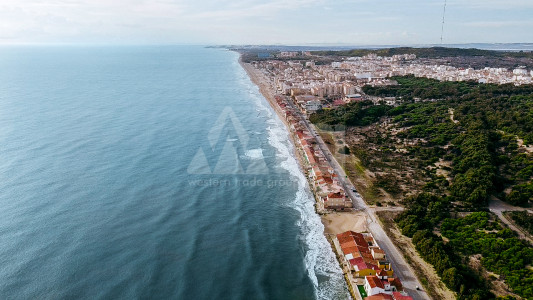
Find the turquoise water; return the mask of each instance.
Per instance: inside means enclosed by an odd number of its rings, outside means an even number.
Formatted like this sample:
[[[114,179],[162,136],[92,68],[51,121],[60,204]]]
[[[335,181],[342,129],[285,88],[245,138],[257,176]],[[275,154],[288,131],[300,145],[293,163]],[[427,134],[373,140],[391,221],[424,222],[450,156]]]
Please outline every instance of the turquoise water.
[[[282,124],[237,63],[238,55],[228,51],[198,47],[130,47],[106,48],[0,47],[0,299],[307,299],[334,299],[346,297],[341,272],[323,235],[323,228],[313,210],[313,199],[292,155],[293,147]]]

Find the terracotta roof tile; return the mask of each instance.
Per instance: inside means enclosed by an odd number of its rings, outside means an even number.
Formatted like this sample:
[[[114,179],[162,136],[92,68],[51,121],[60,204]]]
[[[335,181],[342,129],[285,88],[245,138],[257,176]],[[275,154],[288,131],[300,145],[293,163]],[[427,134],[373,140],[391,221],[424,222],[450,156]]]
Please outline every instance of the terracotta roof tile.
[[[366,297],[365,300],[394,300],[394,298],[390,295],[382,293],[380,293],[375,295]]]
[[[384,286],[381,280],[376,276],[367,276],[365,277],[369,284],[371,288],[378,287],[384,289]]]

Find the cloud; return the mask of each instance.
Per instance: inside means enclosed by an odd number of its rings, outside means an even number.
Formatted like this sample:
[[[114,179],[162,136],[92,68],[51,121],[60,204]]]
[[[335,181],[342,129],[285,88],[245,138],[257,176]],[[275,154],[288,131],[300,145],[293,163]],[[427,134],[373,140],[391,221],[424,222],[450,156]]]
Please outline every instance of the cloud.
[[[326,2],[322,0],[295,0],[291,1],[275,0],[266,2],[262,1],[257,3],[243,3],[240,5],[233,5],[226,9],[220,9],[201,12],[193,15],[193,17],[206,19],[213,18],[223,20],[238,18],[261,17],[271,17],[283,10],[294,10],[318,5]]]
[[[452,0],[448,0],[448,5],[457,7],[481,9],[486,10],[506,10],[525,9],[529,9],[533,8],[533,1],[529,0],[508,0],[504,1],[498,0]]]
[[[463,25],[471,27],[482,28],[492,28],[513,27],[520,27],[527,26],[531,28],[533,25],[533,21],[528,21],[522,20],[524,21],[515,20],[517,21],[480,21],[468,22],[464,22]]]
[[[400,1],[394,0],[196,0],[0,0],[0,43],[179,43],[314,43],[373,44],[430,43],[435,41],[440,34],[440,23],[443,1],[411,0]],[[533,15],[533,1],[508,0],[504,2],[493,0],[448,0],[446,37],[455,42],[472,42],[471,37],[483,32],[487,28],[506,28],[510,32],[504,36],[491,35],[492,42],[519,41],[531,42],[531,34],[524,31],[523,26],[531,27],[529,15]],[[460,25],[462,30],[450,30]]]

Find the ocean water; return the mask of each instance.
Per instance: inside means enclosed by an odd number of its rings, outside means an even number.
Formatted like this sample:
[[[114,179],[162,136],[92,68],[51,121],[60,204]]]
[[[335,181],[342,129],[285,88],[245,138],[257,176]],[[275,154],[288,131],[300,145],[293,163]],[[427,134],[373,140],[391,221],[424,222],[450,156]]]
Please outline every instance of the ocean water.
[[[0,299],[346,299],[342,275],[323,233],[323,227],[314,211],[312,195],[294,157],[286,129],[239,65],[237,54],[228,51],[195,47],[0,47]]]

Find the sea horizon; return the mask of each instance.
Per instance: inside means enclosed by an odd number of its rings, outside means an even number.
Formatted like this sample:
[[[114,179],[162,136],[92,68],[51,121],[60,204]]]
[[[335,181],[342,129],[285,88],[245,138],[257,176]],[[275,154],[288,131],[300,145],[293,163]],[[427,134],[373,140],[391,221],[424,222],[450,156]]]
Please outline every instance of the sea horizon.
[[[0,44],[0,47],[46,47],[99,48],[146,47],[197,47],[218,48],[241,47],[248,47],[272,49],[279,49],[328,50],[372,49],[397,48],[405,47],[420,48],[436,47],[455,48],[472,48],[484,50],[507,51],[533,51],[533,42],[513,42],[489,43],[421,43],[393,44],[364,44],[320,43],[298,44],[234,44],[212,43],[155,43],[151,44],[141,43],[44,43],[8,43]]]

